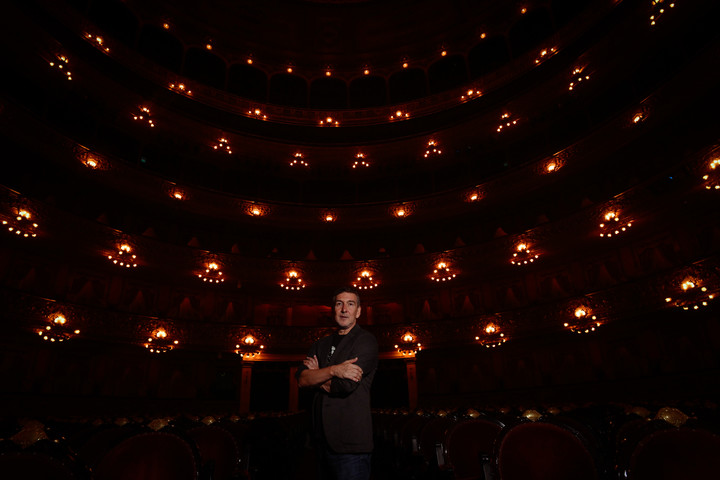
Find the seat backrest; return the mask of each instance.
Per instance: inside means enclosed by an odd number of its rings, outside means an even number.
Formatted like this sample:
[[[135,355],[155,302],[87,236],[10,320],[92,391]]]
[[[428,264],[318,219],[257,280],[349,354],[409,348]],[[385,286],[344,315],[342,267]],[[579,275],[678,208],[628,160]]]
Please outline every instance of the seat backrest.
[[[671,480],[679,479],[708,480],[720,478],[720,436],[706,430],[689,428],[673,428],[651,433],[639,442],[632,455],[630,462],[629,477],[633,480]]]
[[[240,452],[236,442],[231,433],[221,427],[211,425],[209,426],[199,426],[188,430],[187,435],[195,442],[202,460],[203,464],[210,462],[214,464],[213,476],[213,480],[224,480],[232,478],[237,472],[240,460]]]
[[[569,430],[558,425],[542,422],[525,422],[513,426],[506,430],[498,441],[498,447],[496,451],[498,471],[502,480],[596,480],[599,476],[591,453],[581,439]]]
[[[198,475],[195,454],[191,446],[182,438],[173,434],[161,432],[149,432],[135,435],[123,441],[110,450],[101,460],[96,468],[94,478],[98,480],[196,480]]]
[[[444,441],[445,455],[448,467],[452,469],[455,480],[466,480],[483,478],[483,468],[482,455],[492,456],[494,452],[495,441],[502,429],[500,423],[487,419],[469,419],[458,422],[447,430]]]
[[[72,480],[76,478],[71,469],[58,460],[47,455],[25,451],[19,451],[17,452],[9,452],[0,454],[0,477],[4,480]]]
[[[455,420],[449,417],[437,417],[425,423],[420,432],[419,443],[419,451],[428,463],[433,464],[437,462],[438,466],[442,466],[443,459],[439,457],[438,446],[442,445],[446,430],[453,424]]]
[[[110,426],[108,427],[99,428],[85,439],[76,449],[78,458],[93,469],[103,457],[115,446],[124,440],[137,432],[125,427]]]

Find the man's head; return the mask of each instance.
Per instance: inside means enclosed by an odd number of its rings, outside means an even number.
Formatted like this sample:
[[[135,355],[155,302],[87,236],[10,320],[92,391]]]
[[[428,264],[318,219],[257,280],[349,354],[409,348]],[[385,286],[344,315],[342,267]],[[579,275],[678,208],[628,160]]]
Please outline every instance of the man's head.
[[[358,292],[354,289],[348,287],[337,290],[333,298],[334,317],[339,329],[339,334],[347,334],[355,325],[361,313],[360,298]]]

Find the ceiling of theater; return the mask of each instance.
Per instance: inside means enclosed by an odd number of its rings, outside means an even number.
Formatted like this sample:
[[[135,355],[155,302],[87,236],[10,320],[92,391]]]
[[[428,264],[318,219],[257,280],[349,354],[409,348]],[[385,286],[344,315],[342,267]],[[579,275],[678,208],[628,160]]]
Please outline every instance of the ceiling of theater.
[[[379,285],[367,291],[381,324],[491,315],[512,317],[519,332],[533,330],[521,321],[531,309],[595,297],[611,316],[622,317],[625,306],[606,306],[610,291],[629,304],[638,290],[658,293],[647,304],[662,305],[662,290],[689,268],[710,285],[717,283],[717,234],[712,162],[717,155],[717,123],[707,106],[717,106],[717,70],[706,67],[718,50],[718,35],[711,21],[718,7],[694,2],[572,1],[262,1],[33,0],[8,2],[2,24],[7,72],[0,115],[5,152],[1,212],[12,221],[22,209],[37,219],[35,243],[9,237],[3,240],[7,253],[4,277],[6,291],[158,318],[199,317],[238,324],[320,324],[322,309],[285,321],[280,310],[321,304],[336,286],[356,282],[365,270]],[[138,267],[119,270],[107,257],[118,257],[124,244],[136,255]],[[60,275],[69,285],[58,288]]]

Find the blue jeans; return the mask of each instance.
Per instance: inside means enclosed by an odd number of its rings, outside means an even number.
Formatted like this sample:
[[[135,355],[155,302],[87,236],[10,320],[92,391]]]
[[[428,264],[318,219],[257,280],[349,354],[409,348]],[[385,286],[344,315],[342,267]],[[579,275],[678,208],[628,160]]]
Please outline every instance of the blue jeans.
[[[369,480],[371,471],[371,453],[357,454],[340,454],[331,452],[326,450],[324,453],[324,460],[332,479],[337,480]]]

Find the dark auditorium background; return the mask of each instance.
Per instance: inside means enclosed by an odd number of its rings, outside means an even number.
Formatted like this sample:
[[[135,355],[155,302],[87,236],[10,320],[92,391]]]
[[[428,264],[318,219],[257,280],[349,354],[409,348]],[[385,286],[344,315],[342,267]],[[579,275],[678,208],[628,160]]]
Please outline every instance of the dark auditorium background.
[[[2,5],[0,225],[1,373],[0,471],[6,455],[28,452],[57,459],[59,444],[69,478],[113,478],[99,453],[87,454],[91,428],[132,425],[136,434],[234,424],[238,458],[227,477],[195,453],[196,478],[311,478],[312,460],[305,430],[311,393],[299,390],[294,375],[312,341],[332,331],[331,295],[338,286],[356,286],[363,296],[360,324],[379,338],[380,360],[372,392],[376,442],[374,478],[491,478],[518,479],[499,454],[513,427],[553,423],[588,444],[579,423],[604,439],[591,463],[595,478],[642,478],[637,446],[647,444],[649,431],[703,432],[719,458],[720,333],[717,296],[720,291],[720,90],[720,3],[696,0],[383,0],[9,0]],[[481,421],[499,426],[473,474],[466,474],[447,446],[453,426]],[[264,457],[278,441],[308,455],[290,455],[282,466]],[[632,419],[645,421],[632,442],[618,428]],[[442,418],[437,434],[423,447],[421,426]],[[534,470],[561,479],[565,478],[548,459]],[[107,442],[104,453],[132,434]],[[697,454],[696,467],[712,455]],[[36,448],[49,438],[54,449]]]

